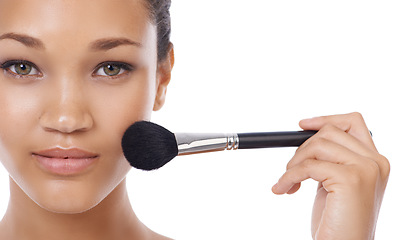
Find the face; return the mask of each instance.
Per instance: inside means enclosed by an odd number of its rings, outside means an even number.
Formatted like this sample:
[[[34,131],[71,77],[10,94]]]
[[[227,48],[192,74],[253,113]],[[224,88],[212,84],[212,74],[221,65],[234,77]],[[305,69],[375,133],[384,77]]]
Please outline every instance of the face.
[[[0,108],[0,159],[12,178],[25,193],[40,206],[50,211],[69,213],[86,211],[99,203],[123,180],[130,167],[121,150],[121,138],[127,127],[137,120],[148,120],[154,107],[160,106],[154,99],[163,100],[165,83],[160,77],[165,75],[160,72],[156,55],[156,27],[149,22],[148,14],[142,0],[123,0],[118,3],[107,0],[88,1],[78,0],[69,1],[59,0],[0,0]]]

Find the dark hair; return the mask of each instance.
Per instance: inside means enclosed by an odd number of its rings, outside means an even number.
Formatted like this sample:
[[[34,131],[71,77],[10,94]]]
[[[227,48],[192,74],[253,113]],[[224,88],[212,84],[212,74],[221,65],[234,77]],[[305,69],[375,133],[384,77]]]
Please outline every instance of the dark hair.
[[[157,47],[158,61],[164,60],[168,52],[170,42],[171,24],[170,14],[169,9],[171,5],[171,0],[145,0],[150,14],[151,21],[156,25],[157,29]]]

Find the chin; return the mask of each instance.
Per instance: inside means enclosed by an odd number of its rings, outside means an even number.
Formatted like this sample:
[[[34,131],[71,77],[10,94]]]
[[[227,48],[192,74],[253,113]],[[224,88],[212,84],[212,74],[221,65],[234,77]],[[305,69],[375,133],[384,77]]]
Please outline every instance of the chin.
[[[99,204],[99,202],[93,203],[85,203],[81,202],[81,203],[74,202],[60,203],[57,205],[55,205],[55,202],[49,204],[45,203],[37,203],[40,207],[48,211],[49,212],[59,214],[81,214],[86,212],[92,209]]]
[[[126,175],[131,168],[127,162],[121,161],[117,162],[110,161],[112,166],[105,166],[97,168],[78,176],[55,176],[41,170],[39,171],[35,166],[17,171],[13,167],[10,175],[17,189],[24,193],[24,198],[34,203],[41,208],[49,212],[61,214],[77,214],[84,213],[102,204],[117,187],[121,183],[125,183],[125,179]],[[125,184],[121,185],[125,188]]]
[[[71,192],[71,193],[48,197],[37,199],[32,199],[37,205],[46,210],[53,213],[64,214],[77,214],[86,212],[90,210],[99,204],[105,198],[96,198],[90,194],[87,196],[75,194]]]
[[[46,210],[53,213],[64,214],[77,214],[86,212],[94,208],[104,200],[114,188],[100,188],[100,186],[93,186],[90,184],[83,184],[83,182],[67,181],[61,180],[59,181],[55,181],[44,186],[36,191],[32,194],[27,193],[29,196],[37,205]]]

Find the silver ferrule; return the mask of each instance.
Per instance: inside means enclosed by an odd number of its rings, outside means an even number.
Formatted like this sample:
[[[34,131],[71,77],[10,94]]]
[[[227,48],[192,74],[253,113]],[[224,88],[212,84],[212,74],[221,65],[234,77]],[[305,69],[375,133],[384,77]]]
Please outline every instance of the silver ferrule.
[[[178,147],[178,155],[192,154],[195,153],[207,152],[227,150],[234,150],[238,149],[239,145],[239,139],[237,134],[233,133],[234,134],[204,133],[175,133],[175,137],[177,141]]]

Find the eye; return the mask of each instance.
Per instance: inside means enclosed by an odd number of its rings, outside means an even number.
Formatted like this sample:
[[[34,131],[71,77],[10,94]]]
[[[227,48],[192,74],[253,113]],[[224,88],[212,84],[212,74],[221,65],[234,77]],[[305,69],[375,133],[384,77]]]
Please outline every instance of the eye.
[[[99,76],[103,76],[112,77],[119,76],[133,70],[133,67],[130,65],[126,63],[116,62],[106,62],[98,65],[93,75]]]
[[[2,64],[0,67],[1,68],[12,74],[20,76],[36,76],[40,75],[40,73],[33,63],[27,61],[21,60],[11,60],[13,61],[8,61]]]

